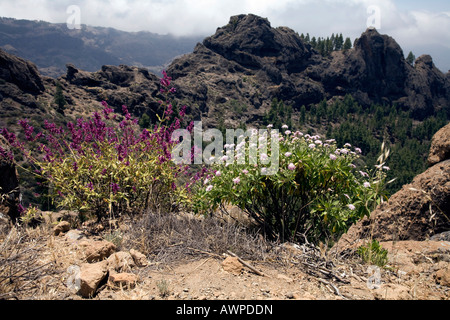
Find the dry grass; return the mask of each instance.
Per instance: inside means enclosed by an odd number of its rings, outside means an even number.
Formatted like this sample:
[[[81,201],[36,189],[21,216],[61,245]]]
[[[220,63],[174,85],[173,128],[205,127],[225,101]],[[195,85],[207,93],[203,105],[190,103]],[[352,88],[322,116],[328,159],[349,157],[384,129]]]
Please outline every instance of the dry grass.
[[[252,260],[264,261],[273,244],[269,243],[259,234],[255,232],[250,232],[243,227],[236,224],[225,223],[214,217],[194,217],[189,215],[159,214],[148,213],[132,221],[129,230],[124,238],[123,245],[128,248],[135,248],[150,257],[152,261],[163,263],[170,263],[193,259],[203,258],[207,255],[214,256],[221,256],[229,250],[245,259]]]
[[[24,293],[30,299],[37,296],[41,296],[43,292],[51,292],[50,287],[54,278],[58,273],[52,261],[46,261],[44,252],[48,251],[46,235],[40,230],[16,226],[9,229],[3,227],[0,237],[1,241],[0,248],[0,299],[20,299]]]

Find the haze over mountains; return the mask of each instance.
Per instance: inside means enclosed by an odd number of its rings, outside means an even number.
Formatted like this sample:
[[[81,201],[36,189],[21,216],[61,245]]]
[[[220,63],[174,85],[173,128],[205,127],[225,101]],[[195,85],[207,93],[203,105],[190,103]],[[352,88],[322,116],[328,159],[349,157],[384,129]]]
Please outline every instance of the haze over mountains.
[[[149,32],[125,32],[110,28],[94,27],[82,25],[80,30],[67,28],[67,24],[56,24],[40,21],[19,20],[8,18],[0,18],[0,48],[10,53],[31,61],[36,64],[39,70],[44,75],[57,78],[66,72],[65,64],[72,63],[86,71],[98,71],[102,65],[117,65],[121,64],[137,66],[147,68],[157,73],[175,57],[192,51],[196,43],[202,39],[201,37],[177,37],[169,35],[161,35]]]

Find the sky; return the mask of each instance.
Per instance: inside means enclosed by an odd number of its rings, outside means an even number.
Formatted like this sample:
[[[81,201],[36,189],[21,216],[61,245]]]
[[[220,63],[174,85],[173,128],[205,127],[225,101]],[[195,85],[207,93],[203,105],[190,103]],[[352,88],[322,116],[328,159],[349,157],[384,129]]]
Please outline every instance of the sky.
[[[400,45],[406,55],[411,51],[418,57],[423,54],[430,54],[433,58],[435,65],[444,72],[450,71],[450,0],[430,0],[426,1],[410,0],[147,0],[0,0],[0,16],[19,19],[40,20],[57,23],[79,23],[94,26],[111,27],[126,31],[148,31],[161,34],[188,35],[197,35],[208,36],[214,34],[217,28],[226,25],[232,15],[252,13],[269,19],[273,27],[286,26],[298,32],[318,37],[326,37],[334,33],[342,33],[353,40],[361,35],[368,26],[375,26],[379,32],[393,37]]]

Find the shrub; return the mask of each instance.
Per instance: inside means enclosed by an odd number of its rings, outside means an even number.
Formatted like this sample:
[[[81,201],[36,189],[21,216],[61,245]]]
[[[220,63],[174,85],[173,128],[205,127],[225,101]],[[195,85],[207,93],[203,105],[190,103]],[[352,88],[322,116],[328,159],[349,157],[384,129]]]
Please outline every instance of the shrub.
[[[90,119],[78,119],[75,123],[67,123],[67,128],[59,127],[52,123],[45,121],[43,132],[35,134],[34,129],[27,120],[20,120],[28,144],[18,141],[14,134],[3,128],[1,132],[10,143],[21,151],[25,158],[29,160],[35,169],[34,174],[49,185],[50,195],[58,207],[85,212],[95,213],[99,220],[116,211],[123,212],[133,210],[171,210],[173,203],[184,198],[185,189],[177,185],[177,178],[186,168],[174,164],[171,160],[171,153],[174,143],[171,139],[172,132],[180,127],[180,119],[173,117],[172,107],[168,100],[168,95],[175,90],[170,87],[170,78],[164,73],[161,83],[161,91],[167,99],[161,102],[164,112],[159,118],[160,122],[151,130],[140,130],[136,120],[133,120],[126,106],[122,106],[123,116],[119,116],[103,101],[103,113],[94,112]],[[38,150],[28,150],[27,145],[39,145]],[[169,119],[174,119],[173,123],[169,123]]]
[[[372,242],[366,245],[360,246],[357,251],[357,254],[362,258],[364,262],[369,264],[373,264],[380,267],[384,267],[388,261],[387,255],[388,251],[384,249],[380,246],[379,241],[373,240]]]
[[[384,197],[385,171],[384,161],[388,154],[384,154],[379,160],[382,165],[369,172],[358,169],[356,165],[361,150],[347,144],[342,148],[338,148],[334,140],[321,141],[319,136],[304,135],[300,132],[291,133],[284,125],[285,132],[277,137],[278,131],[268,131],[273,138],[277,138],[279,142],[279,170],[267,176],[262,160],[268,155],[261,154],[256,164],[226,161],[230,151],[219,161],[214,163],[206,175],[206,179],[196,184],[195,211],[207,214],[227,205],[235,205],[242,209],[259,224],[269,238],[285,241],[302,240],[304,236],[310,241],[317,243],[323,241],[335,240],[349,229],[351,225],[364,216],[369,214]],[[250,144],[245,142],[251,139],[247,137],[236,147],[236,153],[245,154],[248,160]],[[273,152],[271,143],[267,145],[269,152]],[[234,149],[233,145],[227,147]]]

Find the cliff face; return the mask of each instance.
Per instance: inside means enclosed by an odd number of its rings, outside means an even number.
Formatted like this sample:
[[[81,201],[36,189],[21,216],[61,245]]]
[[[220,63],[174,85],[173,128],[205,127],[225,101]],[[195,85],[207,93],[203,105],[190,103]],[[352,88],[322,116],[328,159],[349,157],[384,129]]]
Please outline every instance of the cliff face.
[[[174,61],[168,70],[180,88],[180,97],[192,98],[197,102],[204,117],[212,117],[217,110],[228,112],[230,99],[239,98],[257,118],[261,113],[260,108],[265,109],[273,98],[278,98],[296,107],[350,94],[364,107],[374,103],[387,104],[398,104],[404,109],[410,109],[416,119],[421,119],[448,105],[450,94],[448,78],[434,66],[431,57],[426,55],[418,58],[414,67],[406,62],[403,51],[393,38],[380,34],[374,29],[368,29],[356,40],[351,50],[333,52],[330,57],[324,58],[303,41],[294,31],[286,27],[272,28],[267,20],[253,15],[241,15],[231,17],[229,24],[217,30],[216,34],[205,39],[202,44],[198,44],[193,53],[184,56]],[[199,90],[204,94],[198,95]]]

